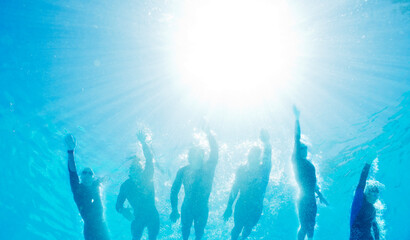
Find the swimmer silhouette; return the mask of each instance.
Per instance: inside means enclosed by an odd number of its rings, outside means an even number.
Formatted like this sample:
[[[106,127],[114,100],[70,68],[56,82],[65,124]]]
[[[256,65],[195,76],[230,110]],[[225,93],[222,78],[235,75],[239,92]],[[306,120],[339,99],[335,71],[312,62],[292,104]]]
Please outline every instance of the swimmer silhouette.
[[[379,189],[377,185],[366,185],[366,181],[372,161],[370,158],[365,165],[362,171],[360,178],[359,183],[356,189],[354,199],[352,205],[351,211],[350,228],[350,240],[379,240],[379,230],[378,225],[375,219],[376,213],[375,207],[373,205],[377,200],[379,196]],[[373,229],[374,238],[372,235],[371,229]]]
[[[296,180],[300,190],[300,195],[298,201],[298,211],[300,226],[298,233],[298,240],[304,240],[307,234],[308,239],[313,239],[317,210],[315,194],[316,193],[320,201],[326,205],[329,205],[318,188],[314,165],[307,159],[307,146],[301,142],[301,134],[299,121],[300,111],[294,106],[294,114],[296,118],[295,131],[295,139],[294,152],[292,158],[293,167]]]
[[[146,135],[140,131],[137,135],[137,137],[142,146],[143,151],[146,162],[145,163],[145,168],[143,169],[139,162],[132,163],[129,170],[129,178],[121,185],[119,194],[117,198],[116,209],[121,214],[130,221],[132,221],[131,226],[132,239],[137,240],[141,239],[145,227],[147,227],[149,239],[152,240],[156,239],[159,232],[159,215],[155,205],[155,192],[153,178],[154,172],[153,155],[146,142]],[[133,214],[130,208],[124,208],[124,203],[127,199],[133,209]]]
[[[67,146],[68,158],[68,166],[71,188],[75,202],[79,210],[81,216],[84,222],[84,236],[85,240],[110,240],[104,217],[104,210],[101,199],[100,185],[100,181],[94,177],[92,169],[85,167],[81,174],[81,184],[78,176],[74,159],[74,152],[76,145],[76,140],[70,133],[64,138]]]
[[[248,154],[248,160],[246,165],[240,167],[237,171],[234,183],[230,195],[227,207],[223,216],[224,220],[227,221],[232,214],[232,207],[234,202],[238,195],[239,195],[234,211],[234,227],[231,233],[231,240],[237,240],[242,231],[241,239],[246,239],[250,234],[253,228],[257,223],[262,213],[264,197],[268,183],[272,164],[271,161],[271,147],[269,141],[269,135],[266,130],[261,130],[260,139],[264,145],[262,160],[261,163],[261,149],[258,147],[251,148]]]
[[[200,240],[204,233],[204,229],[206,225],[209,211],[208,206],[208,202],[212,187],[215,170],[218,160],[218,145],[213,134],[207,129],[207,135],[210,147],[210,152],[209,159],[204,163],[204,150],[198,147],[193,147],[189,150],[188,157],[189,164],[187,166],[180,168],[177,174],[171,190],[171,197],[172,212],[170,216],[171,221],[174,222],[179,218],[178,203],[178,194],[183,184],[184,188],[185,196],[181,209],[181,215],[182,235],[184,240],[189,238],[191,226],[194,225],[196,240]]]

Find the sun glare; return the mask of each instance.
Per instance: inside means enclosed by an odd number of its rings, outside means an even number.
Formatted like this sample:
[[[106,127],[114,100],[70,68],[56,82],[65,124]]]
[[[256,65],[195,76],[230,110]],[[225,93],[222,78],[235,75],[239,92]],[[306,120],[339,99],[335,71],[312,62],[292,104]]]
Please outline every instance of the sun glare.
[[[298,51],[297,37],[292,29],[292,19],[285,1],[241,0],[234,1],[228,0],[211,0],[209,1],[188,1],[185,11],[179,23],[179,30],[176,35],[177,51],[177,60],[180,76],[183,81],[183,85],[187,87],[203,100],[234,105],[242,105],[246,103],[259,103],[270,94],[274,94],[290,77],[290,73]]]

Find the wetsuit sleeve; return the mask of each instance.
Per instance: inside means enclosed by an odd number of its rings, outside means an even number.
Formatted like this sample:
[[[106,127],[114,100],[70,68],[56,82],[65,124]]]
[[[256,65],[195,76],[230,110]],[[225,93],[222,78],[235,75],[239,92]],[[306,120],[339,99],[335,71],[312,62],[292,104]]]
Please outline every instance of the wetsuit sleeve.
[[[124,208],[124,206],[123,206],[126,199],[127,194],[126,193],[126,182],[125,182],[121,185],[120,190],[120,191],[117,198],[116,207],[117,212],[121,213]]]
[[[213,171],[215,170],[218,160],[219,153],[218,152],[218,145],[214,136],[215,135],[209,134],[208,135],[208,139],[210,147],[210,154],[207,164],[210,170]]]
[[[298,163],[300,159],[298,156],[299,156],[299,150],[301,145],[300,141],[301,135],[300,125],[299,120],[296,120],[295,125],[295,131],[294,142],[295,140],[294,146],[294,150],[292,158],[292,160],[294,164],[298,164]]]
[[[68,170],[69,174],[70,182],[71,189],[74,196],[74,198],[77,202],[77,197],[79,186],[79,178],[76,169],[76,167],[74,159],[74,155],[73,151],[68,151]]]
[[[182,185],[182,183],[184,172],[184,168],[181,168],[178,172],[174,181],[171,189],[171,193],[170,197],[171,201],[172,211],[177,211],[178,209],[178,195]]]
[[[240,190],[239,185],[240,179],[242,175],[240,170],[239,168],[236,174],[234,183],[231,190],[228,202],[227,208],[232,208],[233,204],[235,201]]]
[[[150,179],[154,178],[153,177],[154,172],[153,155],[148,145],[144,142],[142,142],[142,147],[145,159],[146,159],[146,162],[144,172],[145,176],[146,176]]]
[[[352,205],[351,214],[350,225],[352,226],[362,206],[364,195],[364,190],[366,183],[366,182],[370,168],[370,164],[366,164],[363,169],[360,178],[359,183],[356,189],[354,199]]]
[[[267,180],[269,179],[270,171],[271,173],[272,163],[271,159],[272,153],[272,149],[270,144],[268,143],[266,143],[264,147],[263,159],[262,163],[263,173],[263,177],[266,181]]]

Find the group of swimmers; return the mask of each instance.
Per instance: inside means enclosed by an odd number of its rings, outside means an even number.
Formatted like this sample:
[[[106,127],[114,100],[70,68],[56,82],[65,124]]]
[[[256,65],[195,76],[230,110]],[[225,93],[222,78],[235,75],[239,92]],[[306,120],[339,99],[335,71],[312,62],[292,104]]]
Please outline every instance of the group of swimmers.
[[[189,150],[188,157],[189,164],[179,169],[171,189],[171,201],[172,211],[170,215],[170,220],[175,223],[181,217],[182,239],[188,240],[191,228],[194,224],[196,240],[200,240],[203,236],[209,213],[208,203],[218,159],[218,143],[210,130],[206,129],[210,150],[209,159],[204,162],[205,152],[201,147],[193,147]],[[271,160],[271,154],[272,150],[269,139],[269,133],[265,130],[261,130],[260,139],[264,147],[252,147],[249,152],[247,164],[238,168],[223,218],[226,222],[234,214],[234,226],[231,232],[231,239],[246,239],[261,217],[264,197],[268,183],[272,165]],[[140,240],[144,230],[147,227],[149,240],[157,239],[160,223],[159,216],[155,203],[155,192],[153,179],[154,171],[153,154],[146,141],[146,133],[138,132],[137,137],[142,146],[144,156],[146,161],[144,168],[139,161],[132,163],[129,170],[129,178],[121,185],[116,204],[116,210],[131,222],[132,240]],[[76,145],[76,139],[71,135],[67,135],[65,139],[68,151],[68,166],[71,189],[73,193],[75,202],[84,221],[84,240],[110,240],[109,233],[104,219],[103,208],[100,192],[100,182],[94,176],[92,169],[86,167],[81,173],[81,184],[77,173],[74,158],[74,152]],[[296,118],[295,135],[295,143],[292,161],[296,180],[300,189],[300,195],[298,201],[298,211],[300,226],[297,237],[298,240],[313,239],[317,210],[316,195],[324,205],[329,205],[318,188],[314,165],[307,158],[307,146],[301,142],[301,135],[298,110],[295,106],[294,113]],[[364,167],[355,194],[351,210],[350,229],[350,240],[379,240],[379,232],[377,223],[375,219],[376,213],[374,205],[379,195],[379,190],[376,185],[366,186],[366,181],[372,161],[370,159]],[[183,184],[185,195],[180,212],[178,208],[178,195]],[[131,208],[123,207],[126,200],[130,203]]]

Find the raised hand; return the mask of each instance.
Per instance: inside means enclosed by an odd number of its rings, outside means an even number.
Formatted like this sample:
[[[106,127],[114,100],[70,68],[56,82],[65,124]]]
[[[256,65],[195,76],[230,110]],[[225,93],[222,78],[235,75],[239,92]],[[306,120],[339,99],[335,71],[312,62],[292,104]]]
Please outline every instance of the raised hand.
[[[137,135],[137,139],[142,143],[146,141],[146,134],[141,130],[139,131],[138,131]]]
[[[67,148],[67,150],[71,151],[75,149],[76,145],[76,139],[71,134],[67,134],[65,137],[65,141]]]
[[[179,219],[180,215],[178,211],[172,211],[171,215],[170,213],[170,218],[171,222],[175,223],[178,219]]]

